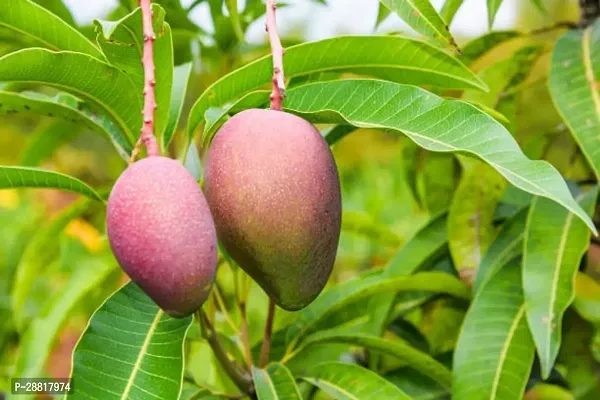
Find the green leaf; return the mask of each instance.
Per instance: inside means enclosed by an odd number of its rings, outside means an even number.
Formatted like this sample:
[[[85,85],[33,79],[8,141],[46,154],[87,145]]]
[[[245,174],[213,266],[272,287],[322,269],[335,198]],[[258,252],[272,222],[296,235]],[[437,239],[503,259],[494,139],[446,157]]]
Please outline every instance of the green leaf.
[[[83,214],[90,207],[90,202],[86,197],[71,205],[40,227],[40,228],[30,240],[21,258],[17,267],[11,295],[12,299],[13,318],[18,330],[23,331],[25,327],[28,317],[25,307],[36,280],[43,270],[57,256],[59,248],[57,238],[69,222]]]
[[[18,51],[0,58],[0,81],[11,82],[34,82],[55,87],[89,100],[96,106],[104,110],[132,142],[137,138],[142,122],[141,112],[142,108],[142,94],[125,73],[88,55],[79,53],[63,52],[57,53],[42,49],[35,48]]]
[[[469,64],[481,56],[490,49],[504,42],[520,36],[520,33],[516,31],[492,31],[469,42],[462,48],[462,53],[460,58],[465,64]]]
[[[461,98],[466,101],[479,103],[494,109],[499,105],[503,95],[508,88],[523,80],[529,73],[534,63],[542,53],[543,47],[539,45],[533,45],[520,48],[513,53],[511,57],[493,64],[480,71],[479,76],[489,86],[489,92],[484,92],[473,90],[466,90]]]
[[[390,15],[391,11],[388,7],[384,6],[380,1],[378,4],[378,13],[376,21],[375,28],[376,28]]]
[[[66,397],[70,399],[86,399],[90,398],[105,399],[150,398],[177,399],[182,389],[183,371],[183,348],[185,335],[192,321],[192,317],[177,319],[168,316],[131,281],[111,296],[93,315],[86,330],[75,348],[73,355],[73,367],[71,375],[78,388]]]
[[[413,400],[448,400],[448,391],[425,376],[413,370],[409,367],[405,367],[386,373],[384,377],[402,390]]]
[[[203,169],[198,150],[195,143],[191,143],[188,147],[185,158],[184,165],[188,172],[199,182],[203,178]]]
[[[597,364],[592,355],[589,347],[592,340],[593,330],[593,326],[589,323],[581,318],[577,313],[568,310],[565,314],[564,335],[560,351],[559,360],[560,364],[566,368],[566,372],[564,376],[576,400],[594,400],[600,398],[600,378],[597,373]],[[596,310],[600,309],[596,305]]]
[[[534,345],[526,323],[525,306],[521,286],[520,262],[516,261],[506,265],[488,281],[476,296],[466,316],[454,355],[453,370],[453,400],[513,400],[522,397],[530,372],[534,356]]]
[[[53,343],[65,321],[75,306],[91,292],[97,289],[105,281],[109,274],[116,269],[118,265],[108,250],[102,254],[88,254],[84,257],[79,258],[80,263],[71,277],[59,292],[58,296],[49,300],[41,314],[35,317],[25,334],[21,339],[20,354],[17,362],[14,377],[22,377],[43,376],[45,362],[52,348]]]
[[[88,185],[76,178],[67,175],[52,171],[29,167],[0,166],[0,189],[15,188],[48,188],[64,190],[83,195],[91,199],[104,202],[104,198]]]
[[[112,22],[95,20],[95,25],[98,33],[97,40],[109,63],[125,73],[133,82],[137,88],[137,93],[142,93],[144,86],[144,70],[141,61],[143,54],[143,35],[141,9],[138,8],[131,13],[118,21]],[[153,26],[156,38],[154,42],[154,58],[156,79],[155,92],[157,107],[155,114],[155,134],[161,139],[168,122],[171,99],[171,92],[173,81],[173,47],[170,26],[164,22],[165,10],[157,4],[152,4]]]
[[[292,400],[302,400],[301,395],[293,377],[289,370],[282,363],[271,363],[264,369],[259,369],[252,366],[252,372],[256,393],[259,400],[277,400],[281,399]]]
[[[574,307],[578,313],[582,317],[586,320],[594,324],[600,325],[600,284],[593,278],[582,272],[578,272],[576,276],[575,285],[574,284],[575,290]]]
[[[316,72],[337,70],[357,72],[393,81],[406,82],[416,85],[431,85],[446,88],[478,88],[483,89],[487,88],[475,75],[456,59],[431,45],[412,39],[393,36],[351,36],[334,38],[287,47],[284,62],[286,77],[290,78]],[[272,81],[272,60],[270,55],[261,58],[223,77],[211,85],[194,104],[189,116],[188,131],[191,137],[204,120],[206,111],[212,107],[224,108],[247,93],[261,88]],[[339,51],[342,49],[352,49],[352,51]],[[208,143],[207,138],[202,141]]]
[[[284,106],[286,110],[299,115],[315,123],[348,123],[357,127],[387,129],[402,132],[420,146],[430,151],[467,153],[476,156],[492,166],[510,182],[522,190],[551,199],[574,212],[596,233],[596,228],[587,213],[575,202],[560,174],[548,162],[528,160],[512,136],[505,128],[491,117],[472,106],[460,101],[442,99],[424,90],[416,87],[381,81],[357,79],[353,80],[316,83],[290,89]],[[367,97],[355,96],[354,93],[370,93]]]
[[[60,18],[71,26],[76,27],[77,25],[68,7],[64,4],[62,0],[33,0],[35,3],[40,5]]]
[[[403,392],[398,388],[377,374],[369,370],[354,364],[338,363],[331,363],[320,364],[312,368],[310,374],[301,378],[324,391],[336,400],[378,400],[385,399],[410,400],[410,397]]]
[[[497,12],[503,0],[487,0],[488,18],[488,26],[491,31]]]
[[[522,245],[527,217],[528,212],[527,208],[523,208],[507,222],[503,226],[481,261],[473,287],[473,292],[477,294],[489,279],[493,277],[503,265],[522,253],[523,249]]]
[[[427,151],[419,147],[413,142],[411,145],[416,147],[417,149],[413,154],[412,160],[406,159],[405,162],[414,162],[414,192],[422,209],[430,213],[435,214],[447,209],[449,204],[451,204],[457,185],[459,176],[459,167],[455,156],[451,154],[437,153]]]
[[[494,239],[496,231],[493,222],[495,211],[506,185],[505,179],[495,170],[490,166],[480,161],[464,157],[459,157],[462,167],[462,175],[460,183],[454,195],[450,208],[448,218],[448,232],[450,253],[456,268],[463,279],[472,282],[483,257]]]
[[[404,276],[388,279],[382,279],[378,276],[368,279],[353,281],[345,285],[340,285],[334,289],[325,291],[310,305],[297,313],[297,317],[287,330],[287,342],[297,341],[310,331],[317,323],[339,310],[356,301],[364,299],[365,301],[376,294],[393,293],[408,291],[423,291],[448,294],[460,298],[469,299],[469,291],[458,279],[446,273],[436,272],[424,272],[409,276]]]
[[[446,25],[450,26],[457,12],[462,5],[464,0],[445,0],[440,13],[441,18],[445,21]]]
[[[225,120],[228,114],[234,114],[250,108],[258,108],[269,103],[270,90],[260,90],[248,93],[235,102],[229,103],[221,108],[213,107],[205,111],[204,119],[207,121],[203,133],[203,137],[211,139]]]
[[[383,339],[373,336],[360,333],[356,334],[335,330],[322,331],[310,336],[304,341],[302,346],[298,352],[309,346],[322,343],[344,343],[364,347],[370,350],[390,356],[395,357],[407,363],[410,367],[431,378],[445,388],[450,388],[452,379],[450,371],[442,364],[427,354],[420,351],[414,348],[404,341],[396,340],[392,341]]]
[[[173,83],[170,101],[171,101],[168,121],[163,135],[162,136],[162,149],[167,149],[178,127],[184,104],[188,85],[192,72],[192,62],[176,66],[173,73]]]
[[[543,2],[543,0],[531,0],[531,1],[533,4],[541,13],[545,14],[549,13],[548,12]]]
[[[25,148],[20,155],[20,165],[25,166],[37,166],[41,163],[49,158],[54,152],[58,148],[66,142],[75,137],[81,132],[81,128],[70,122],[57,120],[53,120],[46,123],[41,123],[29,137]]]
[[[547,379],[555,362],[561,342],[562,322],[563,314],[574,298],[574,281],[581,259],[588,247],[590,234],[581,220],[549,200],[536,198],[529,210],[524,244],[523,263],[523,286],[525,298],[527,318],[541,364],[542,378]],[[594,189],[578,196],[580,205],[591,214],[595,207],[598,189]]]
[[[88,54],[89,55],[102,60],[105,58],[97,47],[74,28],[44,8],[28,0],[4,0],[3,5],[0,9],[0,25],[14,31],[16,35],[32,40],[39,45],[56,51],[61,50],[66,50]]]
[[[393,230],[382,224],[377,223],[370,215],[363,213],[344,211],[342,218],[342,231],[353,233],[357,235],[361,235],[376,243],[378,243],[384,246],[399,247],[402,243],[402,239]]]
[[[396,253],[387,265],[383,273],[382,277],[389,278],[409,275],[413,273],[427,261],[438,255],[446,246],[448,240],[446,231],[447,213],[443,212],[436,216],[430,221],[410,239],[406,245]],[[394,302],[395,293],[387,293],[375,297],[369,301],[369,309],[372,310],[369,328],[369,332],[375,335],[380,336],[383,332]]]
[[[600,94],[596,83],[600,80],[600,23],[596,23],[582,31],[578,30],[570,30],[560,37],[553,50],[548,83],[552,99],[556,108],[570,130],[597,177],[600,177],[600,153],[598,145],[598,132],[600,128]]]
[[[431,4],[429,0],[380,0],[386,7],[395,12],[410,26],[417,32],[446,45],[457,48],[456,44],[446,24]]]
[[[348,125],[337,125],[326,133],[323,138],[326,140],[327,144],[331,146],[339,141],[345,137],[349,134],[355,131],[358,128]]]
[[[83,125],[93,131],[107,137],[115,147],[121,156],[128,160],[132,149],[132,142],[106,115],[92,111],[88,104],[66,93],[60,93],[53,97],[35,92],[27,92],[17,93],[0,91],[0,113],[11,114],[18,112],[28,112],[46,116],[55,117],[74,124]],[[78,129],[73,126],[68,129],[72,132]],[[59,125],[66,126],[65,122]]]
[[[541,383],[530,389],[527,393],[527,398],[535,399],[554,400],[576,400],[572,393],[565,389],[559,386],[543,383]]]

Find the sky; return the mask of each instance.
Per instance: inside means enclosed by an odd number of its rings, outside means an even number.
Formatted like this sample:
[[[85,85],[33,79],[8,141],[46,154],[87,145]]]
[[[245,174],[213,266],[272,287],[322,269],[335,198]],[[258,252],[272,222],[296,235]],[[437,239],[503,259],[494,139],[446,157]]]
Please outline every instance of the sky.
[[[286,30],[303,30],[307,40],[316,40],[338,35],[371,33],[377,16],[377,0],[327,0],[329,6],[324,6],[310,0],[286,0],[289,6],[278,10],[278,24],[281,34],[285,36]],[[453,34],[459,37],[476,37],[488,31],[487,23],[486,2],[482,0],[465,0],[451,27]],[[118,0],[98,0],[92,1],[64,0],[71,9],[77,22],[81,24],[88,24],[95,18],[101,17],[109,10],[117,4]],[[494,29],[508,29],[514,26],[518,0],[504,0],[497,15]],[[197,7],[191,14],[192,19],[206,30],[213,31],[207,3]],[[391,31],[411,31],[398,16],[392,14],[380,27],[379,32],[383,33]],[[251,43],[260,43],[266,40],[263,18],[250,27],[247,34],[247,40]],[[431,0],[435,7],[439,9],[444,0]],[[193,0],[183,0],[184,6],[191,4]],[[238,0],[238,4],[242,7],[245,0]]]

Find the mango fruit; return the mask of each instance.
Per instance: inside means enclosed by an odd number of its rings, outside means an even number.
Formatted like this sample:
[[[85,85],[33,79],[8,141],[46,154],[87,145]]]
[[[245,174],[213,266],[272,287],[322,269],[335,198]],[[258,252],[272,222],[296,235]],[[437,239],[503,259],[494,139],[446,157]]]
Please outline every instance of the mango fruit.
[[[215,135],[205,161],[205,194],[214,219],[218,237],[227,253],[246,271],[281,308],[292,311],[301,309],[311,303],[324,288],[334,265],[341,227],[341,195],[337,168],[329,147],[317,129],[304,119],[282,111],[257,109],[251,109],[239,113],[227,121]]]
[[[197,182],[178,161],[164,157],[152,156],[133,163],[120,176],[111,191],[107,207],[107,233],[111,248],[118,262],[133,281],[168,314],[174,317],[184,317],[196,311],[208,297],[215,277],[217,258],[217,238],[213,220],[205,198]]]

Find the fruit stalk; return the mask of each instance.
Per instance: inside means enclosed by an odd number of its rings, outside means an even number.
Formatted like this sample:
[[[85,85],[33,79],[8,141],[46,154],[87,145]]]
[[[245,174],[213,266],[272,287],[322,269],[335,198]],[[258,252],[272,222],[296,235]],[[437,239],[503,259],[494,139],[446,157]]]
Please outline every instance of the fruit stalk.
[[[140,137],[131,155],[130,163],[134,162],[142,143],[145,145],[148,156],[155,156],[159,155],[158,147],[154,133],[154,113],[157,107],[155,96],[155,87],[156,83],[155,76],[155,68],[153,56],[153,45],[156,38],[153,28],[152,21],[153,13],[151,9],[151,0],[140,0],[140,5],[142,16],[144,43],[142,61],[144,72],[144,93],[143,122]]]
[[[283,64],[283,60],[284,50],[281,44],[276,25],[276,9],[275,0],[266,0],[266,29],[269,35],[270,44],[272,53],[273,63],[273,89],[270,98],[270,108],[273,110],[282,110],[282,103],[285,96],[285,82]]]
[[[217,358],[227,373],[239,389],[246,393],[251,394],[254,390],[252,380],[249,376],[237,367],[232,361],[227,354],[219,340],[215,329],[205,312],[201,309],[196,312],[196,316],[200,324],[202,335],[208,342]]]
[[[266,320],[260,356],[259,365],[261,368],[266,366],[269,360],[272,338],[272,334],[275,312],[275,303],[273,299],[269,297],[269,302],[267,318]]]

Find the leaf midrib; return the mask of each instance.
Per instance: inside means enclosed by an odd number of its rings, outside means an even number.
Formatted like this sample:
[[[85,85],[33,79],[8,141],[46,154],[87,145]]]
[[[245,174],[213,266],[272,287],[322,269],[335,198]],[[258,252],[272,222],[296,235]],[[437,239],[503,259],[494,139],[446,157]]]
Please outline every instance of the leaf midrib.
[[[507,336],[500,354],[499,362],[497,366],[496,373],[492,384],[490,400],[495,400],[498,393],[498,387],[501,377],[503,369],[503,366],[506,360],[508,351],[519,324],[522,318],[525,311],[525,304],[522,304],[519,309],[509,330]]]
[[[421,18],[430,28],[442,38],[444,42],[450,44],[450,41],[448,36],[443,33],[445,32],[441,32],[432,24],[433,23],[426,18],[425,18],[423,14],[414,3],[413,0],[405,0],[413,10],[417,11],[423,18]]]
[[[556,300],[556,294],[560,272],[568,238],[570,233],[569,231],[572,223],[574,214],[569,212],[564,225],[559,244],[558,255],[554,267],[554,271],[551,288],[548,313],[549,317],[548,323],[546,324],[547,338],[545,349],[546,357],[547,361],[550,361],[551,354],[551,340],[553,328],[553,322],[556,316],[554,311]]]
[[[121,118],[121,117],[114,113],[111,107],[109,107],[101,101],[96,97],[91,95],[88,93],[73,87],[60,84],[42,81],[28,80],[12,80],[12,82],[27,83],[34,83],[56,87],[60,88],[68,92],[70,91],[75,92],[98,103],[101,106],[113,117],[120,127],[125,133],[130,142],[132,138],[132,134],[129,128]]]
[[[402,132],[407,135],[411,135],[434,143],[444,147],[454,152],[461,151],[474,155],[481,159],[493,167],[510,181],[506,175],[516,177],[537,189],[541,196],[548,198],[556,202],[570,211],[575,211],[561,199],[552,195],[531,180],[525,179],[522,175],[518,175],[502,166],[492,161],[486,156],[484,157],[470,150],[461,150],[450,144],[406,129],[401,129],[396,127],[383,125],[375,123],[363,121],[358,121],[348,118],[337,110],[329,109],[321,109],[317,111],[301,112],[304,114],[316,114],[326,112],[333,112],[352,125],[365,128],[371,128],[390,129],[396,131]],[[578,217],[582,218],[588,227],[592,229],[591,219],[584,219],[578,213]],[[469,103],[462,102],[472,107]],[[505,171],[503,175],[501,171]]]
[[[345,390],[345,389],[330,382],[321,378],[312,378],[308,377],[310,378],[303,378],[305,379],[314,385],[318,387],[321,385],[326,386],[343,394],[347,396],[348,398],[356,400],[361,400],[353,394]]]
[[[127,400],[130,391],[134,384],[135,379],[141,367],[142,362],[146,353],[151,340],[154,333],[162,315],[162,310],[159,309],[149,329],[145,339],[143,343],[137,358],[130,376],[128,380],[127,385],[121,397],[121,400]]]

